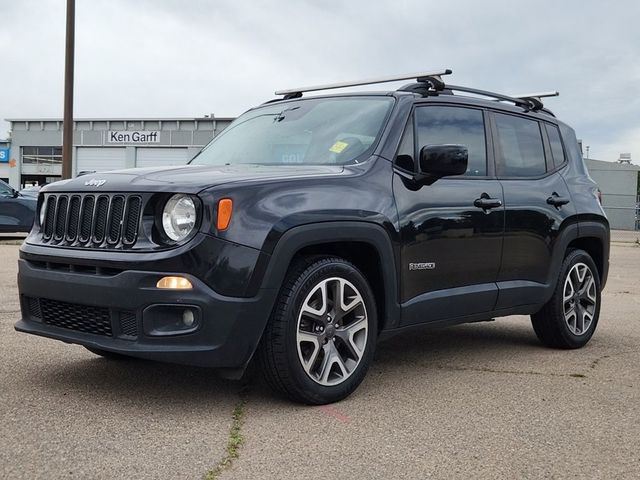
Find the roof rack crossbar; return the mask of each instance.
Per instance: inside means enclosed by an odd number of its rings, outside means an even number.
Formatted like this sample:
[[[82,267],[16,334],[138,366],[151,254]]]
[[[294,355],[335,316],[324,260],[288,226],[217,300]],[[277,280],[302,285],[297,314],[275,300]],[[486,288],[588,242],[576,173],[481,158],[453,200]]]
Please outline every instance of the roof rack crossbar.
[[[452,69],[443,69],[438,71],[428,72],[422,72],[411,74],[393,76],[389,76],[357,81],[345,82],[296,88],[275,91],[275,95],[283,95],[287,96],[301,94],[307,92],[359,86],[373,84],[384,83],[404,80],[415,79],[418,81],[427,77],[434,77],[438,78],[443,75],[448,75],[452,73]]]
[[[488,97],[501,101],[506,101],[514,103],[514,104],[525,108],[530,109],[532,106],[531,102],[523,98],[519,98],[497,93],[493,92],[476,89],[468,87],[452,85],[447,84],[446,88],[454,91],[458,91],[466,93],[470,93],[476,95]]]

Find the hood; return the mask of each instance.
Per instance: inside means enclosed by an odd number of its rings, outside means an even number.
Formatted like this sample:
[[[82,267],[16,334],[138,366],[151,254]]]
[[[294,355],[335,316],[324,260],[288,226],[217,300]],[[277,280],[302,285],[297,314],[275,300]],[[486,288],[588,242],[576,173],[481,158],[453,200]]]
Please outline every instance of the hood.
[[[209,187],[235,182],[248,182],[339,175],[344,172],[344,166],[318,165],[264,165],[246,164],[248,165],[214,166],[190,165],[160,168],[138,168],[89,174],[69,180],[55,182],[43,188],[43,192],[83,192],[92,191],[116,192],[140,191],[158,192],[173,191],[188,193],[197,193]]]

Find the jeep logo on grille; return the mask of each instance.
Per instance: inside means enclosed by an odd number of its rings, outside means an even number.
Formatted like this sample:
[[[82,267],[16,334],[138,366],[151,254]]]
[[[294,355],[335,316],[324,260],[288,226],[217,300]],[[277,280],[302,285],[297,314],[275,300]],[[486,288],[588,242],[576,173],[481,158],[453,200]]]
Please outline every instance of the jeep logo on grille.
[[[106,182],[106,180],[102,179],[91,179],[91,180],[84,182],[85,186],[90,186],[99,187],[105,184]]]

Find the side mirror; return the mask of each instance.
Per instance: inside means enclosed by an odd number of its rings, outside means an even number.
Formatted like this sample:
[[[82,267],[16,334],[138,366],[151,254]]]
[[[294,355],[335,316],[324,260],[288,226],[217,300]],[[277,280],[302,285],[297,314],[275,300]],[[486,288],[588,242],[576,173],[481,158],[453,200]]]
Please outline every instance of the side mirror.
[[[12,196],[13,198],[17,198],[20,195],[18,190],[13,189],[12,192]]]
[[[417,180],[424,184],[429,185],[433,183],[438,179],[442,177],[454,175],[461,175],[466,172],[468,163],[468,151],[467,146],[451,144],[444,144],[442,145],[429,145],[425,146],[420,150],[419,169],[419,174]]]

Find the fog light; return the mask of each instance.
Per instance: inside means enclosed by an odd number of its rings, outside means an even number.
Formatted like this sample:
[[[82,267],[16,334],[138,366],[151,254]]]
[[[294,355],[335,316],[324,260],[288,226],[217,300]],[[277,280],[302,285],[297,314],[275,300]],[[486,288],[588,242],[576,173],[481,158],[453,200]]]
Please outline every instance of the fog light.
[[[183,312],[182,317],[183,322],[186,327],[192,327],[195,321],[195,317],[193,311],[189,309],[185,309]]]
[[[162,278],[157,282],[156,287],[160,289],[192,289],[193,287],[191,283],[187,278],[176,276],[168,276]]]
[[[142,313],[144,331],[146,335],[155,336],[164,336],[188,334],[196,331],[200,327],[202,317],[200,309],[196,306],[190,305],[160,304],[148,306]]]

